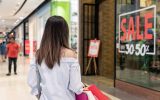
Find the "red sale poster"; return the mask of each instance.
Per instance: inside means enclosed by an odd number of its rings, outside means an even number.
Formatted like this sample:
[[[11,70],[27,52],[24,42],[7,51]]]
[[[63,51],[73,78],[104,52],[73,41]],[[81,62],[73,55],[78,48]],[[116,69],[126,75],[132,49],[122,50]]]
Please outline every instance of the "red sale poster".
[[[25,54],[28,55],[29,55],[30,51],[30,45],[29,40],[25,40]]]
[[[100,44],[100,40],[90,40],[89,50],[88,53],[88,57],[98,57],[99,49]]]
[[[157,25],[156,16],[156,6],[154,5],[148,7],[140,9],[125,13],[120,14],[119,17],[119,53],[121,53],[129,55],[143,56],[148,55],[155,55],[156,53],[156,47],[157,43],[156,39],[156,23]],[[141,13],[143,13],[143,15],[138,15]],[[136,16],[133,16],[134,15]]]

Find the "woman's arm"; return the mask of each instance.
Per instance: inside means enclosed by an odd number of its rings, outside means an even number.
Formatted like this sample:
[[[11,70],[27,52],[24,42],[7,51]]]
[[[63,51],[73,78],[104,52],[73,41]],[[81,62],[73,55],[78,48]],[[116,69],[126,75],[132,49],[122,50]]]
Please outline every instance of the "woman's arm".
[[[35,59],[34,59],[31,61],[30,68],[28,76],[28,83],[31,88],[31,94],[34,95],[39,98],[41,94],[40,79],[40,75],[37,64],[36,63]]]
[[[70,71],[70,80],[69,89],[75,93],[77,94],[81,94],[83,92],[83,88],[84,86],[82,82],[81,81],[81,76],[80,67],[78,61],[74,62],[71,66]]]

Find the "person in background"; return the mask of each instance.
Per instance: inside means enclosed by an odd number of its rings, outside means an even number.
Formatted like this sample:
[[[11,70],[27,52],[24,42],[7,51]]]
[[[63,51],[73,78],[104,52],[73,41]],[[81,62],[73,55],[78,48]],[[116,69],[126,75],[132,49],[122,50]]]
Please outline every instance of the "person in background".
[[[11,43],[7,44],[7,51],[6,51],[8,58],[9,62],[8,60],[9,64],[8,62],[8,74],[5,75],[10,76],[11,74],[11,68],[12,70],[11,66],[12,68],[12,63],[14,63],[14,74],[17,75],[17,61],[19,49],[19,45],[15,42],[15,38],[13,37],[10,38],[10,42]]]
[[[42,39],[40,46],[40,47],[36,53],[35,57],[36,58],[31,61],[30,70],[28,76],[28,83],[32,90],[32,94],[36,96],[40,100],[75,100],[75,94],[81,94],[83,91],[83,83],[81,82],[81,78],[80,67],[77,58],[76,59],[77,56],[75,52],[69,48],[69,29],[66,21],[62,17],[58,16],[51,16],[47,21]]]
[[[2,52],[1,49],[2,42],[0,40],[0,58],[2,57],[1,52]],[[0,60],[1,62],[1,59]]]
[[[6,56],[5,57],[6,53],[6,42],[4,40],[0,45],[0,50],[1,48],[0,52],[1,50],[0,54],[1,52],[1,58],[3,62],[5,62]]]

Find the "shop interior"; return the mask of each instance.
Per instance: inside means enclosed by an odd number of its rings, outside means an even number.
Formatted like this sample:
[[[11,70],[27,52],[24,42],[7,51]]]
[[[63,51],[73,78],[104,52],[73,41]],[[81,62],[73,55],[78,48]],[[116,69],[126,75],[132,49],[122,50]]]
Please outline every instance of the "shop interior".
[[[152,90],[160,91],[160,45],[160,40],[159,42],[160,36],[160,11],[160,5],[159,7],[160,2],[155,0],[118,0],[117,8],[121,10],[117,10],[117,21],[118,23],[119,19],[118,16],[123,13],[130,12],[134,10],[137,10],[152,6],[156,6],[156,17],[154,17],[149,20],[149,22],[154,24],[155,18],[156,18],[156,26],[153,25],[153,28],[146,31],[150,34],[151,34],[156,37],[153,39],[148,40],[143,38],[142,40],[134,40],[133,37],[129,39],[131,39],[131,40],[120,42],[120,44],[119,45],[119,40],[118,33],[119,27],[117,23],[117,37],[116,36],[117,42],[117,56],[116,61],[117,59],[116,66],[116,78],[119,80],[136,85],[143,87],[148,88]],[[123,46],[123,47],[127,44],[133,44],[134,48],[136,45],[136,44],[143,45],[143,44],[148,45],[147,52],[154,52],[154,48],[155,50],[155,54],[151,55],[150,54],[142,55],[136,55],[134,54],[132,55],[124,53],[119,53],[119,49]],[[126,18],[133,17],[134,21],[134,29],[136,30],[137,27],[136,26],[138,22],[136,22],[136,16],[140,16],[140,33],[143,34],[145,30],[144,28],[145,26],[145,20],[144,18],[146,13],[150,12],[154,12],[154,9],[149,9],[147,10],[128,15],[124,16],[124,18]],[[129,26],[128,22],[125,27],[129,30],[128,28]],[[154,34],[154,29],[157,32],[155,33]],[[124,34],[122,31],[120,34]],[[127,48],[123,48],[124,50]],[[144,51],[144,50],[145,49],[141,50]]]

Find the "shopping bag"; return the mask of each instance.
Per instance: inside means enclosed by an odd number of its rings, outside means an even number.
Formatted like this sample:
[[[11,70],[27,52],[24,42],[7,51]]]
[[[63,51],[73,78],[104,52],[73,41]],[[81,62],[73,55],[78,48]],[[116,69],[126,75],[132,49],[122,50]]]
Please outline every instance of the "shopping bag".
[[[92,92],[88,90],[86,91],[82,91],[87,94],[88,100],[98,100],[96,99],[95,98]]]
[[[89,89],[95,97],[96,96],[97,99],[100,100],[110,100],[110,98],[102,93],[101,90],[99,90],[95,85],[91,85],[88,87],[88,91]]]
[[[82,93],[78,95],[76,93],[76,100],[88,100],[88,97],[86,93]]]

